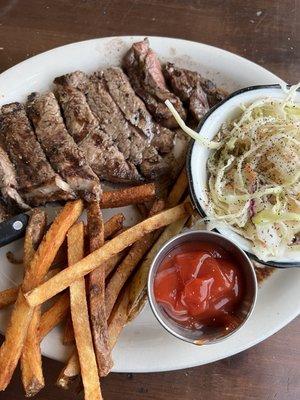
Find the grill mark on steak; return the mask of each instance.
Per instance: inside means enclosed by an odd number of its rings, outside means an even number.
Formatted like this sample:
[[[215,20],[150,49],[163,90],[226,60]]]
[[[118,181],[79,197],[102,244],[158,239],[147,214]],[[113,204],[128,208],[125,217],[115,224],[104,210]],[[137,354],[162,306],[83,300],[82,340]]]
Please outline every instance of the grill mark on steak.
[[[98,178],[87,163],[83,154],[67,131],[56,99],[52,91],[45,94],[32,93],[28,98],[27,110],[35,128],[36,135],[40,143],[54,170],[62,176],[78,196],[88,201],[92,201],[99,200],[101,193],[100,183]]]
[[[36,138],[26,114],[24,106],[19,103],[12,103],[2,106],[1,112],[1,136],[7,152],[15,168],[17,177],[18,187],[20,194],[25,201],[32,206],[41,205],[51,201],[64,200],[72,198],[70,187],[56,174],[46,159],[45,155],[39,143]]]
[[[122,112],[126,120],[137,128],[143,135],[146,139],[145,142],[155,146],[160,153],[168,153],[174,148],[174,132],[154,122],[144,103],[135,93],[127,77],[120,67],[111,67],[100,72],[99,74],[105,82],[107,89],[115,102]]]
[[[173,93],[169,91],[166,85],[159,60],[156,54],[149,46],[149,41],[146,37],[144,40],[133,44],[131,48],[124,57],[123,64],[126,72],[129,77],[132,86],[137,95],[143,99],[149,111],[159,123],[168,128],[175,128],[177,124],[173,116],[164,103],[167,99],[171,102],[183,119],[185,119],[186,114],[180,99]]]
[[[173,63],[167,63],[164,69],[164,72],[167,80],[170,84],[174,92],[188,107],[193,117],[199,122],[209,109],[209,106],[207,96],[203,89],[201,85],[202,79],[200,75],[196,72],[175,67]]]
[[[84,74],[77,70],[76,72],[59,77],[55,79],[57,96],[62,107],[68,131],[73,137],[85,155],[87,161],[93,170],[100,178],[113,182],[128,182],[133,183],[140,182],[142,178],[133,164],[127,162],[124,156],[114,144],[112,139],[102,130],[101,130],[97,119],[93,114],[88,104],[84,93],[86,90],[88,80]]]
[[[211,106],[212,107],[228,95],[224,90],[218,89],[214,83],[208,79],[203,78],[198,72],[176,67],[171,63],[167,63],[164,69],[164,72],[167,80],[170,84],[173,90],[180,98],[184,102],[188,104],[191,112],[198,122]]]

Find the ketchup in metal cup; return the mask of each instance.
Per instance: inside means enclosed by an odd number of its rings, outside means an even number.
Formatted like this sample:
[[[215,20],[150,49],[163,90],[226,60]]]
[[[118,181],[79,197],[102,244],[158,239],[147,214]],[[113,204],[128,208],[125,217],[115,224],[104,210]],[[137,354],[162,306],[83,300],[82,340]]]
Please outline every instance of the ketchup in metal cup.
[[[214,244],[196,241],[184,243],[172,249],[159,266],[154,281],[154,293],[156,300],[170,318],[180,325],[188,329],[223,328],[229,331],[233,330],[238,326],[239,322],[237,311],[242,300],[244,286],[243,277],[236,262],[229,253],[219,246]]]

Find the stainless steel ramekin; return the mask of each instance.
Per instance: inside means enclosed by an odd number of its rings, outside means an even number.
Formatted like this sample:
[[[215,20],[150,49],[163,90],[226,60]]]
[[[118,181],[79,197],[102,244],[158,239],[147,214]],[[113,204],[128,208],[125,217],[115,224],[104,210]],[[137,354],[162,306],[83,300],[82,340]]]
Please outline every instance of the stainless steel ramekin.
[[[215,343],[225,339],[239,330],[250,316],[256,303],[257,293],[257,281],[255,272],[252,264],[245,252],[232,242],[220,234],[208,231],[190,231],[176,236],[166,243],[160,250],[154,259],[150,268],[148,279],[148,295],[150,304],[154,314],[163,327],[170,333],[182,340],[198,345]],[[229,332],[222,330],[211,330],[205,333],[201,331],[188,329],[178,324],[168,316],[161,306],[156,301],[154,294],[154,279],[158,268],[163,260],[172,249],[185,242],[191,241],[196,241],[216,244],[231,254],[236,261],[244,278],[245,285],[244,292],[244,297],[238,310],[237,315],[240,322],[237,328]]]

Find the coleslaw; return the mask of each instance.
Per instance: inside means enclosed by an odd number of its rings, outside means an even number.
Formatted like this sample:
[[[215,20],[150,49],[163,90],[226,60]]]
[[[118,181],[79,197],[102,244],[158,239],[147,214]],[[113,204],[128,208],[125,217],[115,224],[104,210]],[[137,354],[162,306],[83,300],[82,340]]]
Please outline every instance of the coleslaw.
[[[283,255],[287,249],[291,250],[300,248],[297,239],[300,235],[300,105],[293,101],[294,95],[300,84],[291,87],[286,93],[286,97],[282,100],[270,98],[261,98],[248,105],[242,105],[240,115],[235,119],[224,124],[214,139],[207,147],[212,149],[207,162],[208,174],[208,195],[209,201],[207,213],[210,228],[215,227],[216,223],[222,222],[251,242],[253,251],[261,260],[266,261]],[[207,145],[202,137],[201,144]],[[182,129],[188,133],[181,124]]]

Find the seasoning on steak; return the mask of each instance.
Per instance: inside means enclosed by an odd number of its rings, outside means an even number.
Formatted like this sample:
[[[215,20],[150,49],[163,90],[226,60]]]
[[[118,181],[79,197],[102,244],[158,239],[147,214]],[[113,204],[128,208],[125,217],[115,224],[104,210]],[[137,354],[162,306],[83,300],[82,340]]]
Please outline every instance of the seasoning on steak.
[[[208,109],[216,104],[227,96],[227,93],[221,89],[218,89],[214,83],[208,79],[204,79],[198,72],[176,67],[171,63],[167,63],[164,69],[165,76],[175,94],[177,94],[184,103],[188,105],[193,116],[194,116],[198,122],[208,110]]]
[[[15,168],[18,185],[18,190],[21,196],[26,202],[32,206],[41,205],[51,201],[64,200],[73,198],[69,185],[60,178],[54,171],[47,160],[43,151],[39,143],[36,138],[26,114],[24,106],[19,103],[12,103],[3,106],[1,110],[1,137],[5,145],[5,148]]]
[[[228,92],[222,89],[217,87],[211,80],[203,78],[201,84],[204,91],[206,92],[208,100],[210,107],[212,107],[218,103],[223,100],[228,96]]]
[[[111,67],[100,72],[99,75],[105,82],[107,89],[115,102],[122,112],[127,121],[138,129],[145,139],[157,148],[160,153],[169,153],[174,148],[174,132],[166,128],[161,126],[153,120],[144,103],[135,93],[127,77],[120,67]]]
[[[118,110],[118,116],[120,123],[120,127],[125,124],[130,128],[131,134],[127,139],[130,141],[131,151],[140,156],[131,159],[136,165],[139,170],[147,179],[158,179],[167,174],[172,170],[172,164],[165,161],[163,156],[159,153],[157,148],[153,144],[155,140],[161,152],[168,153],[174,148],[173,140],[174,134],[166,128],[160,128],[157,124],[152,121],[150,116],[142,102],[135,94],[125,74],[119,69],[115,69],[113,74],[107,73],[105,79],[104,72],[100,71],[92,76],[92,80],[95,85],[101,86],[103,90],[109,91],[111,96],[111,107]],[[134,116],[138,111],[140,117],[140,121]],[[151,121],[153,124],[151,134],[149,131]],[[134,126],[130,123],[136,121]]]
[[[156,54],[149,46],[149,42],[146,37],[143,41],[134,43],[126,55],[123,61],[123,65],[133,88],[136,93],[145,103],[149,111],[159,123],[166,127],[171,128],[177,127],[177,123],[169,110],[165,104],[165,102],[168,98],[183,119],[185,119],[186,114],[180,99],[174,94],[169,91],[166,85],[159,60]]]
[[[35,128],[36,135],[46,155],[55,171],[63,177],[77,195],[87,201],[99,200],[101,193],[101,186],[98,178],[87,163],[83,154],[67,131],[63,119],[61,115],[59,106],[53,93],[49,92],[45,94],[32,93],[28,98],[28,112]]]
[[[19,194],[17,190],[18,185],[17,182],[16,175],[14,167],[10,161],[8,156],[4,149],[0,146],[0,189],[3,199],[8,205],[15,206],[22,209],[28,209],[30,208],[24,201]]]
[[[83,152],[87,161],[95,173],[102,179],[112,182],[128,182],[133,183],[141,181],[142,178],[133,164],[126,161],[124,156],[115,145],[111,137],[102,130],[97,119],[91,111],[84,94],[88,80],[82,72],[78,71],[73,73],[59,77],[55,79],[56,87],[56,94],[62,108],[68,131],[73,137]]]
[[[177,68],[171,63],[167,63],[164,69],[165,75],[167,80],[170,84],[172,89],[176,95],[178,95],[182,102],[187,105],[193,117],[198,121],[205,115],[209,108],[209,106],[206,94],[202,88],[201,83],[202,79],[200,75],[196,72],[191,71],[185,69]]]

